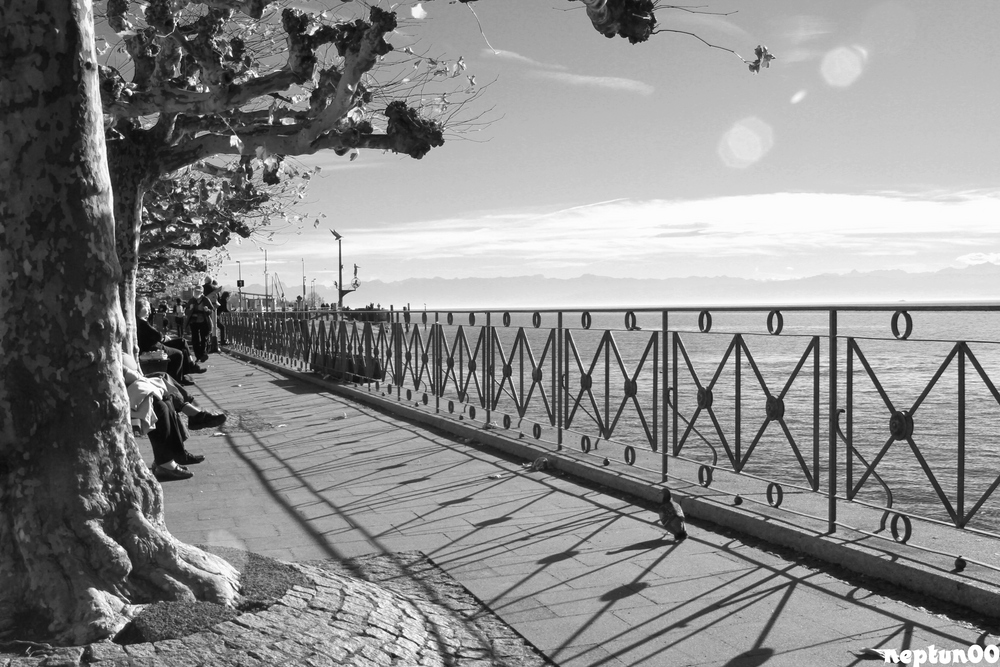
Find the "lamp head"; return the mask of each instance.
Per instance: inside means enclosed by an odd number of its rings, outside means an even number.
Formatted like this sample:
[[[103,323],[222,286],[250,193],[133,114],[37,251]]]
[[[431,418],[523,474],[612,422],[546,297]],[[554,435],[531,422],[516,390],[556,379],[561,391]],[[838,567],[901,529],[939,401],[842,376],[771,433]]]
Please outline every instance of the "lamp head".
[[[336,231],[331,229],[330,231],[337,240],[339,240],[343,237],[341,235],[336,232]]]

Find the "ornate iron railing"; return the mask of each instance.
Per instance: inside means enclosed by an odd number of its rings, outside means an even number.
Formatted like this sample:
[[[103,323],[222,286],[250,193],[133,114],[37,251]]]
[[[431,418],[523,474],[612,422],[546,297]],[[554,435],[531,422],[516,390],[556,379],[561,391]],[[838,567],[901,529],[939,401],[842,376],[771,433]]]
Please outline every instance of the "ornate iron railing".
[[[995,457],[1000,395],[992,378],[1000,372],[1000,304],[908,305],[905,310],[896,305],[749,307],[568,311],[463,311],[370,313],[355,321],[327,311],[228,314],[228,334],[235,348],[249,355],[325,375],[413,405],[495,429],[555,451],[570,447],[599,466],[613,467],[654,484],[696,484],[733,503],[767,513],[777,510],[823,525],[828,533],[843,528],[910,544],[915,518],[934,530],[946,526],[997,538],[1000,525],[1000,503],[993,495],[1000,483]]]

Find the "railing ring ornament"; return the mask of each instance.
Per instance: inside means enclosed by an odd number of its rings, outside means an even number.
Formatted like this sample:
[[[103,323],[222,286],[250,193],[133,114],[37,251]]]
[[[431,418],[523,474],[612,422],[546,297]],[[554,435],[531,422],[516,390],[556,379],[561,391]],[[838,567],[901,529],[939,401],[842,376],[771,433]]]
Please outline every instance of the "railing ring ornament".
[[[713,481],[714,472],[712,467],[704,464],[698,468],[698,481],[701,486],[705,488],[709,488]]]
[[[581,315],[581,325],[583,329],[590,329],[592,323],[592,319],[591,315],[588,311],[584,311]]]
[[[700,332],[707,333],[711,331],[712,323],[712,318],[711,314],[708,310],[704,310],[699,313],[698,324]]]
[[[580,384],[581,388],[585,391],[589,390],[592,386],[592,378],[590,374],[583,374],[580,378]]]
[[[533,436],[536,440],[541,438],[542,430],[540,424],[535,423],[533,426],[532,432]]]
[[[532,316],[532,324],[534,328],[539,328],[541,325],[541,315],[539,311],[535,311]]]
[[[771,310],[767,318],[767,326],[768,332],[772,335],[780,335],[783,328],[783,317],[780,310]]]
[[[901,340],[906,340],[911,335],[913,327],[912,324],[912,318],[906,310],[899,310],[893,313],[891,320],[891,329],[895,338]],[[899,327],[899,319],[901,315],[904,320],[904,329],[901,334]]]
[[[505,414],[503,417],[502,421],[504,430],[505,429],[510,429],[511,425],[511,419],[510,415]]]
[[[627,465],[632,466],[635,464],[636,456],[635,448],[632,446],[626,446],[624,452],[624,459]]]
[[[890,523],[890,531],[894,540],[902,544],[906,544],[912,535],[912,525],[909,517],[899,513],[896,513]],[[903,525],[903,532],[900,536],[899,529],[899,524],[901,521]]]
[[[509,327],[511,322],[511,316],[509,312],[505,311],[502,316],[502,322],[504,327]]]
[[[589,453],[591,450],[591,442],[589,436],[585,435],[581,437],[580,446],[581,450],[585,453]]]
[[[623,391],[626,398],[631,398],[636,396],[637,392],[637,381],[630,379],[626,379],[624,383]]]
[[[469,323],[470,326],[474,326],[476,321],[476,317],[475,312],[470,312],[469,315],[468,319]]]
[[[890,433],[895,440],[903,440],[908,439],[912,435],[914,426],[912,415],[907,411],[897,411],[891,415],[889,427]]]
[[[541,368],[536,368],[532,372],[532,378],[534,382],[541,382],[543,378],[543,372]]]
[[[424,311],[421,316],[421,319],[423,324],[427,324],[428,318],[427,313],[428,312]]]
[[[454,321],[454,317],[452,312],[448,312],[446,318],[447,324],[449,325],[453,325]]]
[[[771,481],[768,485],[766,492],[766,498],[768,503],[771,507],[778,508],[780,507],[783,501],[783,490],[780,484]]]
[[[767,420],[772,421],[783,419],[785,407],[782,399],[773,395],[769,395],[766,401],[765,411]]]
[[[713,402],[713,395],[712,390],[703,387],[699,387],[697,397],[697,404],[699,408],[706,409],[711,407]]]
[[[475,420],[476,416],[476,410],[474,406],[469,406],[469,415],[470,419]]]
[[[634,311],[629,310],[625,313],[624,317],[624,321],[625,327],[628,331],[633,331],[637,329],[637,320],[636,315]]]

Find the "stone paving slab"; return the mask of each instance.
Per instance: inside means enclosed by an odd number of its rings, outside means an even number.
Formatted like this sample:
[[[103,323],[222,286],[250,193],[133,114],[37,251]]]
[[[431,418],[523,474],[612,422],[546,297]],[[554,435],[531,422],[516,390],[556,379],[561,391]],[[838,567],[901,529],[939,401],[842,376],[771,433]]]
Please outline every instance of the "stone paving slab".
[[[192,480],[165,484],[167,526],[183,541],[238,546],[287,561],[342,560],[356,556],[420,550],[559,665],[852,665],[867,662],[854,655],[862,648],[966,648],[973,643],[997,643],[996,627],[923,609],[912,596],[898,595],[884,586],[873,591],[862,581],[702,522],[689,526],[689,539],[678,544],[664,534],[653,513],[624,500],[545,472],[528,472],[519,462],[257,366],[214,354],[207,373],[196,378],[200,404],[240,416],[216,433],[197,431],[190,448],[208,456]]]

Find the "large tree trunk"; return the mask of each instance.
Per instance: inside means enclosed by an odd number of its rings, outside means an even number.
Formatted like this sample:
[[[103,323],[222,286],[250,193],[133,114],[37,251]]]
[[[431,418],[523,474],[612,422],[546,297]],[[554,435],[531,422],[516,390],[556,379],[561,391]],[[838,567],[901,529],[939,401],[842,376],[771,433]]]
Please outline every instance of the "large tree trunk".
[[[0,182],[6,190],[0,198],[0,466],[0,633],[10,629],[11,621],[24,612],[36,611],[49,620],[52,641],[80,644],[110,635],[124,624],[129,605],[159,599],[206,599],[231,604],[237,592],[237,573],[227,563],[173,539],[163,521],[161,489],[144,465],[131,434],[127,401],[121,375],[120,342],[124,325],[118,298],[119,265],[116,259],[111,195],[98,94],[92,10],[88,0],[17,0],[0,4]]]
[[[122,279],[119,284],[119,296],[126,324],[123,345],[124,349],[137,351],[135,312],[135,301],[137,294],[137,279],[143,199],[154,177],[148,173],[148,164],[142,142],[146,138],[141,135],[119,139],[109,149],[109,162],[114,198],[115,239],[117,256],[122,269]]]

